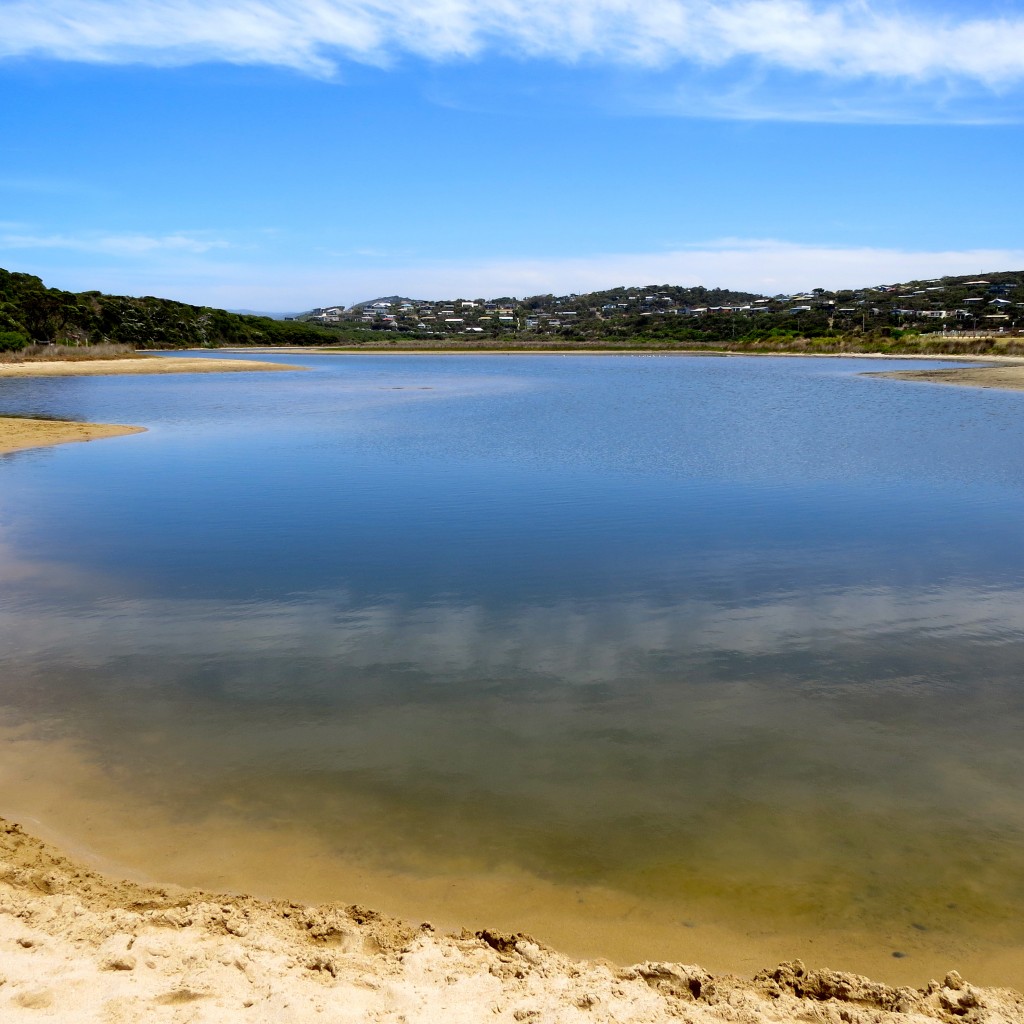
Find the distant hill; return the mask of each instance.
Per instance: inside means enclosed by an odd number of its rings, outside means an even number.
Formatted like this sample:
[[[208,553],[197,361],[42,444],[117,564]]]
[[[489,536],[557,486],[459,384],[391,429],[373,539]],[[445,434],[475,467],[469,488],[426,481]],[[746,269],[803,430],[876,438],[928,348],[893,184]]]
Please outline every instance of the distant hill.
[[[403,296],[395,295],[383,296],[358,302],[352,304],[351,308],[355,309],[365,307],[377,303],[386,302],[399,305],[403,303],[409,303],[415,305],[420,305],[429,303],[433,300],[421,299],[414,299]],[[340,308],[344,308],[343,303]]]

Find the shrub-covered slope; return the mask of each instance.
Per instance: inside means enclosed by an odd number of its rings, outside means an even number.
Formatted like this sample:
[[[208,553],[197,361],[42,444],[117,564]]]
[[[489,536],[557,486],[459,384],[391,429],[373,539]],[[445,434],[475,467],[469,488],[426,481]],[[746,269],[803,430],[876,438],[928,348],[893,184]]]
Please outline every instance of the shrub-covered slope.
[[[119,343],[138,348],[191,348],[230,345],[315,345],[338,341],[338,331],[328,332],[314,325],[245,315],[148,296],[140,298],[106,295],[96,291],[74,293],[46,287],[37,276],[0,269],[0,351],[18,350],[32,343],[92,344]]]

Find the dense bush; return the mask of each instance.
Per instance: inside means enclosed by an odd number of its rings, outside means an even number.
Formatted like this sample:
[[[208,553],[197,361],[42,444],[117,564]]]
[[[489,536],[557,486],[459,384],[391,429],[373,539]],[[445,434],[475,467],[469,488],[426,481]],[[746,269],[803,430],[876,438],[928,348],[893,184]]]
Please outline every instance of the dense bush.
[[[0,352],[8,352],[19,351],[25,348],[29,343],[29,339],[23,334],[13,331],[0,331]]]
[[[8,340],[9,350],[31,342],[88,345],[111,343],[151,349],[218,347],[224,345],[323,345],[338,342],[339,334],[310,324],[278,321],[270,318],[235,314],[219,309],[196,306],[150,296],[140,298],[105,295],[96,291],[74,293],[48,288],[35,276],[0,269],[0,337],[17,336],[21,341]]]

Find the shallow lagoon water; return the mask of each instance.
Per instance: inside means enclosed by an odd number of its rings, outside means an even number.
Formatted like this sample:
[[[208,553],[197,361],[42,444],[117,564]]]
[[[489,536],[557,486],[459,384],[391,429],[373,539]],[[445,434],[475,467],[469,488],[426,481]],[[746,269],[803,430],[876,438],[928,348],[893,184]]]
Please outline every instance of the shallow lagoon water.
[[[291,857],[248,880],[243,870],[223,877],[287,894],[310,876],[310,898],[381,899],[359,870],[385,872],[435,919],[477,907],[480,923],[554,927],[526,898],[519,912],[507,880],[541,885],[573,936],[540,934],[589,954],[697,960],[713,932],[721,968],[743,969],[745,944],[842,966],[878,965],[843,952],[858,943],[922,983],[954,961],[975,964],[978,982],[1024,984],[1024,747],[1024,552],[1019,540],[1024,501],[1023,395],[865,378],[896,363],[822,359],[392,355],[285,357],[311,369],[295,375],[0,380],[0,409],[146,425],[148,434],[0,457],[0,723],[26,745],[10,744],[1,804],[20,808],[39,780],[39,743],[75,752],[81,771],[53,771],[51,827],[139,870],[159,873],[168,853],[104,838],[103,798],[91,804],[88,836],[73,812],[82,778],[114,808],[143,807],[209,866],[241,859],[238,846],[268,826],[320,852],[312,876]],[[654,951],[623,917],[658,918]]]

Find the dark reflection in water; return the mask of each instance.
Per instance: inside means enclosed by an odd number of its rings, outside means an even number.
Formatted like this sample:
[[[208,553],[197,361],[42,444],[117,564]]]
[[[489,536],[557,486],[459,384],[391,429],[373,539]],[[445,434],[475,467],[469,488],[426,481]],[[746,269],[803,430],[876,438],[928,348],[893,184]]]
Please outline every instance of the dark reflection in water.
[[[236,378],[0,382],[0,407],[149,425],[149,434],[0,462],[0,698],[4,722],[30,722],[82,741],[113,778],[180,817],[219,807],[316,831],[344,852],[414,870],[486,872],[508,862],[561,884],[597,883],[660,900],[716,899],[723,916],[774,915],[880,927],[895,917],[961,933],[968,925],[1024,942],[1024,803],[1019,796],[1024,716],[1024,555],[1018,541],[1024,498],[1024,454],[1008,441],[1020,428],[1024,396],[862,379],[863,364],[824,360],[318,358],[309,374]]]

